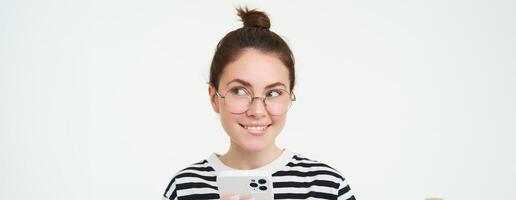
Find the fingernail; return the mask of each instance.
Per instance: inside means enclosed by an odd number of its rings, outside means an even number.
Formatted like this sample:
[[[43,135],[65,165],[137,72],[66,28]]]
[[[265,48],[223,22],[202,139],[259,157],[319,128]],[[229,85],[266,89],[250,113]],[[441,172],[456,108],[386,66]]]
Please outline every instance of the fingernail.
[[[234,195],[230,197],[230,200],[239,200],[240,198],[240,196],[238,195]]]

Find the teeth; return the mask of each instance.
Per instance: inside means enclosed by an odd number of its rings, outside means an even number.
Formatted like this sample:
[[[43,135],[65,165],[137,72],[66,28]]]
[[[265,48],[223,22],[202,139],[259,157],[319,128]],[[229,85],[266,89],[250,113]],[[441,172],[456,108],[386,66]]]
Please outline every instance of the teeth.
[[[268,126],[246,126],[246,129],[254,131],[259,131],[263,130]]]

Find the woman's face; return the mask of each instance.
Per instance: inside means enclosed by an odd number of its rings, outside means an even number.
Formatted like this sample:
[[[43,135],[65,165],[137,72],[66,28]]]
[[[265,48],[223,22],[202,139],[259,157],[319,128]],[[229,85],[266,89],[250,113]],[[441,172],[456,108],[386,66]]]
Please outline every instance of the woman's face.
[[[209,90],[212,106],[215,112],[219,113],[222,125],[231,140],[232,145],[236,145],[243,150],[250,151],[260,151],[275,147],[275,140],[277,136],[284,127],[286,119],[286,113],[279,115],[273,115],[269,112],[261,99],[255,99],[246,111],[240,114],[231,113],[224,103],[224,99],[217,97],[214,87],[210,86]],[[261,97],[267,96],[270,91],[276,89],[281,89],[289,92],[289,73],[287,68],[277,57],[272,54],[266,54],[254,49],[246,49],[236,60],[228,64],[224,69],[220,79],[218,93],[223,96],[230,90],[239,92],[238,88],[243,88],[249,92],[252,96]]]

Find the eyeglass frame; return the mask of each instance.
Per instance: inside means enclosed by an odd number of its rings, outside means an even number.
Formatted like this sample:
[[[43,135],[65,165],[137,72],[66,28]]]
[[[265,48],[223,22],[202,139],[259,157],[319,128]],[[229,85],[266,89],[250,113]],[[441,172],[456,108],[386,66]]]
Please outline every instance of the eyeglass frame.
[[[266,108],[267,110],[267,105],[264,101],[268,98],[266,97],[260,97],[252,95],[248,95],[252,98],[251,99],[248,104],[246,110],[240,113],[234,113],[237,114],[241,114],[247,112],[255,99],[262,99],[262,101]],[[285,90],[284,91],[288,93],[290,97],[290,101],[289,106],[286,112],[282,113],[283,114],[288,112],[289,111],[292,104],[292,102],[296,101],[296,97],[294,93],[293,92],[289,92]],[[223,96],[216,90],[215,92],[218,97],[224,99],[224,103],[225,101],[225,97],[226,97],[228,92],[230,92],[230,90],[226,91],[225,95]],[[244,89],[244,90],[248,91],[245,89]],[[283,90],[282,88],[281,90]]]

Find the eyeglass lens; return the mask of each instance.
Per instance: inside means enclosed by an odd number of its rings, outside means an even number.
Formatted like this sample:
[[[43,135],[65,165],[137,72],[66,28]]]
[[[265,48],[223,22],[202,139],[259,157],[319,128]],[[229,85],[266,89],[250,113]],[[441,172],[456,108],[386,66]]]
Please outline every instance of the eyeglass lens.
[[[263,102],[263,98],[253,98],[249,92],[243,88],[234,88],[227,91],[224,97],[224,102],[226,107],[230,112],[238,114],[246,112],[251,104],[258,100]],[[271,115],[280,115],[285,113],[288,111],[291,104],[291,95],[286,91],[282,89],[274,89],[266,92],[265,97],[265,104],[266,108]]]

